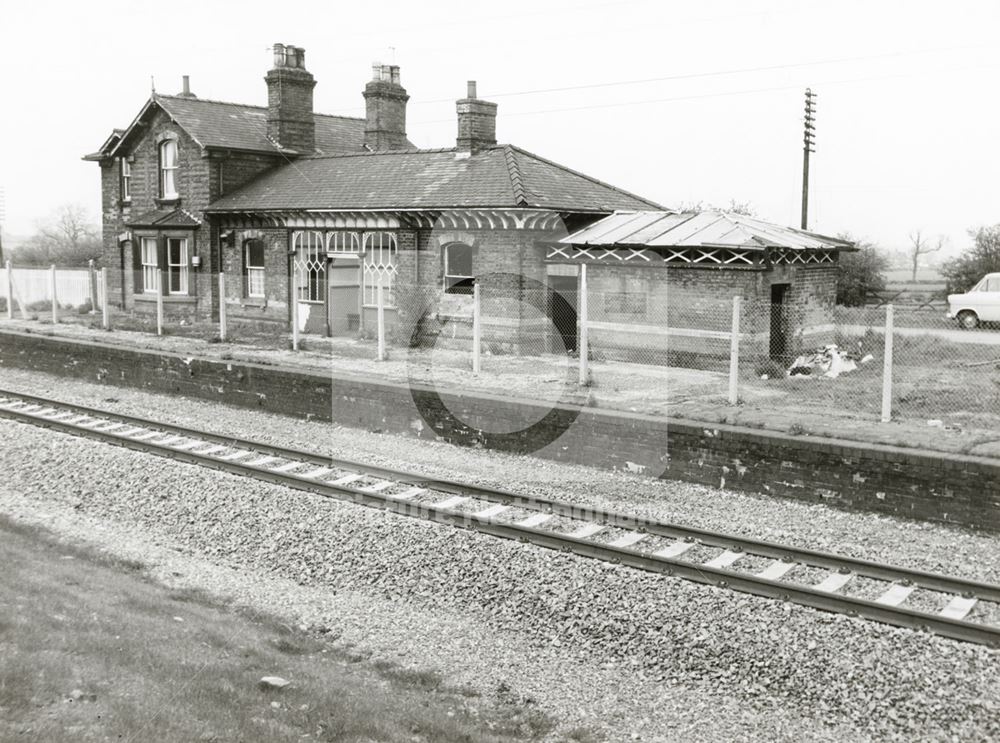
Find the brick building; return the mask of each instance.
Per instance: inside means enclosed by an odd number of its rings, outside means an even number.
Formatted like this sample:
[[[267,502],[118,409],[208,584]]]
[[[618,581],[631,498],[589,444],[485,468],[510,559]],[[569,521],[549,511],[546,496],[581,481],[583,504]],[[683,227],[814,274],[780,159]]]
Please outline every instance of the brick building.
[[[397,66],[376,65],[364,90],[365,118],[322,115],[313,111],[314,76],[306,69],[304,49],[276,44],[272,69],[266,75],[267,106],[253,106],[198,99],[186,80],[179,95],[153,94],[127,129],[114,131],[98,152],[87,156],[101,167],[105,265],[109,268],[111,294],[126,310],[151,311],[161,293],[167,313],[209,319],[225,301],[229,320],[287,325],[294,314],[303,332],[333,334],[354,333],[371,326],[380,286],[391,323],[415,312],[459,317],[467,314],[473,279],[517,299],[538,285],[557,285],[572,300],[573,262],[550,248],[571,233],[619,211],[662,210],[656,204],[511,145],[496,144],[496,104],[478,98],[474,82],[456,103],[457,136],[454,148],[417,150],[406,136],[407,95]],[[677,276],[696,293],[720,280],[744,287],[745,268],[737,260]],[[655,295],[652,284],[673,282],[662,272],[644,275],[637,285]],[[833,297],[833,278],[815,278],[816,293]],[[569,313],[570,325],[559,330],[572,347],[575,323]],[[521,309],[513,309],[516,330],[529,324]],[[625,268],[621,281],[637,280],[642,270]],[[217,273],[226,274],[226,296],[219,297]],[[828,245],[828,254],[835,262],[837,246]],[[796,272],[787,282],[797,286],[801,277]]]
[[[840,251],[855,249],[849,241],[776,225],[750,217],[711,209],[698,212],[621,211],[588,225],[547,248],[546,262],[569,269],[570,279],[560,279],[566,292],[574,289],[579,264],[588,266],[590,332],[597,346],[625,358],[638,351],[647,358],[656,350],[688,363],[729,356],[732,299],[739,297],[744,308],[740,328],[749,352],[787,361],[806,347],[833,341],[832,310],[836,299],[837,262]]]

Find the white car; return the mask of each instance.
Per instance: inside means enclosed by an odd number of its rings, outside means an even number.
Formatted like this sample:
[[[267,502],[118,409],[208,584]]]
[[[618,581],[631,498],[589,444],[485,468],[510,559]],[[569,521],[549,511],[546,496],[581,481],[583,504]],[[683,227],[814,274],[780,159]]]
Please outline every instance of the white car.
[[[958,321],[961,326],[967,329],[973,329],[986,322],[992,323],[1000,322],[1000,273],[992,273],[987,275],[970,290],[963,294],[948,295],[949,309],[947,317]]]

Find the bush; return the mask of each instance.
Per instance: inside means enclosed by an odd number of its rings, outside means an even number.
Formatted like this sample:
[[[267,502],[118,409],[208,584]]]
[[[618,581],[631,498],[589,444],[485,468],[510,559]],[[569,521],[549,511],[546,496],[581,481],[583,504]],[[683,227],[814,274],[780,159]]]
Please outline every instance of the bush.
[[[962,293],[968,291],[987,273],[1000,272],[1000,224],[989,227],[981,227],[976,230],[970,230],[969,234],[973,239],[973,245],[958,257],[944,264],[941,268],[941,272],[947,279],[947,293]]]
[[[883,291],[886,285],[884,273],[888,267],[888,260],[875,244],[858,241],[859,250],[855,252],[843,252],[839,255],[836,304],[851,306],[860,306],[865,304],[866,299],[871,293]]]

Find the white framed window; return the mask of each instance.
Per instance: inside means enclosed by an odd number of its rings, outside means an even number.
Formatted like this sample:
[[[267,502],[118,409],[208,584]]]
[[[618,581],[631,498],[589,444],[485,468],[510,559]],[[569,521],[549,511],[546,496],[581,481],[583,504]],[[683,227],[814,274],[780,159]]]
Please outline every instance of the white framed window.
[[[120,157],[120,184],[121,200],[128,203],[131,199],[131,190],[130,186],[131,172],[131,165],[127,157]]]
[[[473,270],[473,258],[475,249],[471,246],[463,243],[453,243],[444,247],[444,288],[446,293],[461,294],[471,294],[473,290],[474,279]]]
[[[165,140],[159,146],[160,184],[160,196],[164,199],[175,199],[179,197],[176,188],[176,172],[178,168],[178,152],[176,140]]]
[[[189,285],[188,280],[188,240],[184,238],[167,238],[167,256],[168,294],[188,294]]]
[[[246,281],[246,291],[248,297],[261,298],[265,297],[265,243],[259,239],[250,239],[244,243],[244,265]]]
[[[382,284],[385,307],[394,307],[394,288],[397,269],[397,238],[395,233],[387,232],[371,232],[364,234],[363,241],[364,254],[363,269],[363,305],[368,306],[377,306],[378,298],[378,286]]]
[[[154,237],[141,237],[140,242],[140,259],[142,275],[142,292],[154,294],[159,290],[158,255],[158,240]]]
[[[362,244],[361,235],[357,232],[338,232],[328,232],[327,239],[327,250],[328,254],[341,256],[346,255],[360,255],[362,251]]]
[[[325,266],[326,262],[324,234],[317,231],[305,231],[293,233],[293,249],[294,253],[293,262],[294,284],[296,288],[296,295],[299,301],[320,303],[324,301],[323,292],[323,286],[325,279]]]

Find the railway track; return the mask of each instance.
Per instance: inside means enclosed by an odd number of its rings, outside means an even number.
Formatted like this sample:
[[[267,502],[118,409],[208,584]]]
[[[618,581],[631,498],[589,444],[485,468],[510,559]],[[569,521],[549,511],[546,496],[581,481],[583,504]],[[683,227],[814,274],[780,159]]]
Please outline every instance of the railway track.
[[[707,584],[945,636],[957,640],[1000,647],[1000,625],[988,623],[984,618],[1000,613],[1000,586],[668,523],[647,518],[435,478],[212,433],[0,389],[0,416],[26,423],[351,502],[619,564]],[[937,599],[935,611],[922,610],[928,597]],[[851,591],[861,583],[865,590]]]

